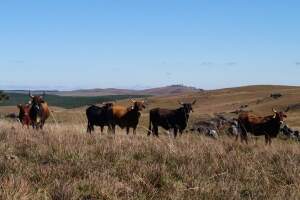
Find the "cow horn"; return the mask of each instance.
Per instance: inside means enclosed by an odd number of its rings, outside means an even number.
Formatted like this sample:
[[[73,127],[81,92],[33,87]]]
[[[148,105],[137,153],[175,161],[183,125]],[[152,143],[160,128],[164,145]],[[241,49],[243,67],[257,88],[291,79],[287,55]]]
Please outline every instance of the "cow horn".
[[[284,112],[288,112],[290,110],[290,106],[288,106]]]
[[[29,96],[30,98],[34,98],[34,97],[31,93],[30,89],[29,92]]]
[[[183,105],[183,102],[179,101],[177,102],[181,105]]]
[[[137,102],[135,100],[131,99],[129,100],[133,103]]]
[[[274,108],[272,109],[274,113],[278,113],[277,112]]]
[[[196,98],[192,103],[193,106],[197,101]]]

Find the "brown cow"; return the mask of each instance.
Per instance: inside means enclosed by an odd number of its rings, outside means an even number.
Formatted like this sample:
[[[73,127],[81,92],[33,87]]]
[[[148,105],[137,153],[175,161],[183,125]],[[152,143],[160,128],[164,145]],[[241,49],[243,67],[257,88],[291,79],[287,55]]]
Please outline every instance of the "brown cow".
[[[271,115],[263,117],[257,116],[252,113],[248,112],[244,112],[240,114],[238,119],[239,127],[241,131],[240,138],[241,136],[241,142],[245,141],[248,144],[247,132],[251,133],[256,136],[259,136],[264,135],[266,144],[271,144],[271,138],[276,138],[279,133],[281,125],[286,117],[288,117],[283,113],[285,112],[278,112],[274,109],[273,108],[274,115]],[[236,139],[237,140],[238,139],[238,135],[237,134]]]
[[[31,118],[33,128],[40,129],[38,128],[42,129],[44,125],[46,120],[49,118],[50,114],[50,111],[47,102],[45,102],[44,97],[45,93],[41,96],[33,96],[29,91],[29,96],[31,99],[31,107],[29,112],[30,120]]]
[[[17,106],[19,110],[19,115],[18,117],[23,126],[26,125],[27,127],[28,129],[31,124],[31,120],[29,115],[30,109],[31,106],[29,104],[25,104],[25,105],[20,104],[18,105]]]
[[[115,133],[115,126],[117,125],[122,129],[126,128],[126,133],[129,134],[129,129],[132,128],[133,128],[133,133],[136,134],[136,129],[139,122],[139,119],[141,115],[140,111],[144,109],[145,107],[145,102],[143,101],[136,101],[131,99],[131,100],[133,104],[132,106],[126,108],[126,107],[118,105],[115,105],[111,108],[113,116],[112,125],[111,125],[113,133]]]

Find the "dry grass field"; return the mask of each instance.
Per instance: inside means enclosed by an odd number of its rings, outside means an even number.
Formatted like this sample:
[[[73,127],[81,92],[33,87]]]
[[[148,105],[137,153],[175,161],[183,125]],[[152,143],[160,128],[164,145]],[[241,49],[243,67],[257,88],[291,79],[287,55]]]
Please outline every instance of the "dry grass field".
[[[253,141],[247,146],[236,143],[232,138],[222,137],[218,141],[198,135],[186,134],[176,140],[165,135],[159,138],[147,137],[142,134],[135,136],[128,136],[119,133],[115,136],[96,134],[92,136],[85,134],[81,126],[73,125],[48,125],[44,131],[37,132],[32,130],[22,129],[17,123],[0,122],[0,199],[7,199],[298,199],[300,195],[300,153],[299,144],[291,141],[275,140],[272,146],[265,146],[263,140]]]
[[[266,86],[247,87],[185,94],[180,96],[153,97],[148,99],[148,109],[142,113],[141,126],[136,136],[126,135],[120,131],[114,136],[110,134],[100,134],[99,129],[92,135],[86,134],[86,122],[83,108],[68,110],[60,108],[52,108],[54,117],[49,120],[43,131],[34,131],[30,129],[22,128],[19,123],[0,119],[0,199],[300,199],[300,152],[299,143],[289,140],[274,139],[271,146],[265,146],[263,138],[251,139],[249,145],[243,145],[228,136],[222,136],[217,140],[212,139],[199,135],[188,133],[175,139],[163,134],[159,138],[147,137],[144,129],[148,124],[148,110],[156,106],[175,108],[178,100],[187,101],[198,99],[192,114],[191,123],[199,119],[209,118],[216,113],[229,112],[238,109],[241,105],[248,104],[248,109],[260,114],[270,114],[273,106],[279,110],[300,103],[300,87]],[[300,108],[294,108],[288,113],[287,124],[296,129],[300,130]],[[17,112],[15,107],[0,107],[0,113]],[[269,97],[272,92],[281,93],[283,97],[275,100]],[[118,104],[129,105],[128,101],[122,101]]]

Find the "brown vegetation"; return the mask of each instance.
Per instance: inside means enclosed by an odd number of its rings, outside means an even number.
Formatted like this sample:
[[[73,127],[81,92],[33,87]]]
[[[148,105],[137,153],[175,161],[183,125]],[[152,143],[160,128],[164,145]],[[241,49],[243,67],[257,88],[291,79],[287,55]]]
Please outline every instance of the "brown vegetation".
[[[44,130],[39,132],[22,128],[18,123],[0,122],[0,145],[0,199],[146,199],[251,199],[300,198],[300,153],[299,144],[287,141],[276,140],[271,147],[266,147],[262,140],[252,140],[248,146],[235,143],[233,139],[224,137],[219,140],[214,140],[200,136],[190,134],[186,134],[175,140],[167,136],[163,136],[159,138],[147,137],[143,133],[136,136],[97,134],[93,136],[84,133],[81,126],[66,126],[47,125]]]

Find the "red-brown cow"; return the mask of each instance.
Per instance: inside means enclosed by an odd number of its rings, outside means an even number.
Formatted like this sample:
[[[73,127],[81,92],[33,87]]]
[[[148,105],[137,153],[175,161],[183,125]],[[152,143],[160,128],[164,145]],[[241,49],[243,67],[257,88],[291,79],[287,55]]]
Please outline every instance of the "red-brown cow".
[[[246,141],[244,142],[248,143],[247,132],[251,133],[256,136],[259,136],[264,135],[266,144],[271,144],[271,140],[272,138],[276,138],[279,133],[281,125],[286,117],[287,117],[285,113],[283,112],[278,112],[274,109],[273,108],[274,115],[264,116],[266,117],[261,117],[249,112],[244,112],[240,114],[238,120],[239,126],[241,133],[240,132],[241,142]],[[237,134],[236,140],[238,139],[238,135]]]
[[[30,109],[31,106],[29,104],[25,104],[25,105],[20,104],[18,105],[17,106],[19,110],[19,119],[23,126],[26,125],[29,129],[29,127],[31,124],[31,120],[29,115]]]
[[[126,128],[126,133],[129,134],[129,129],[133,127],[133,131],[134,135],[136,133],[136,129],[139,122],[139,119],[141,115],[140,111],[144,109],[145,107],[145,102],[143,101],[136,101],[131,99],[132,103],[133,101],[133,106],[127,107],[122,106],[118,105],[115,105],[111,108],[113,116],[113,122],[111,126],[112,128],[113,133],[115,133],[115,126],[118,125],[121,129]]]

